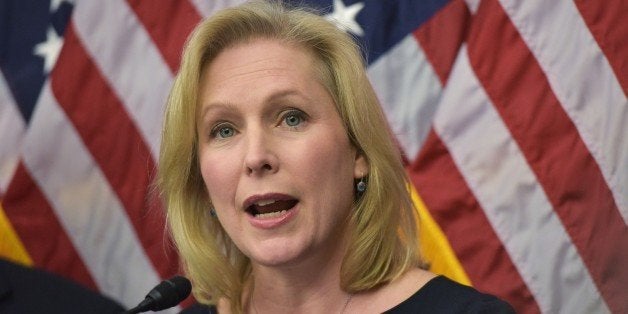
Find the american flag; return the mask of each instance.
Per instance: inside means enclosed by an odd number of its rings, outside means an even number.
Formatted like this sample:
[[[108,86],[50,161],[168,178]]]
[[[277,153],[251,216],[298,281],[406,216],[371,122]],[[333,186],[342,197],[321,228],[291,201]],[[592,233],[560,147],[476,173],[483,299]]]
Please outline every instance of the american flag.
[[[509,301],[520,313],[628,313],[628,21],[628,6],[624,0],[477,0],[311,1],[295,0],[321,9],[325,15],[354,36],[365,50],[369,74],[406,161],[413,197],[419,212],[424,251],[434,271]],[[2,0],[0,10],[0,256],[65,276],[131,307],[138,303],[153,285],[178,271],[177,255],[164,233],[163,208],[153,187],[164,104],[175,74],[186,36],[203,17],[242,1],[174,0],[79,0]]]

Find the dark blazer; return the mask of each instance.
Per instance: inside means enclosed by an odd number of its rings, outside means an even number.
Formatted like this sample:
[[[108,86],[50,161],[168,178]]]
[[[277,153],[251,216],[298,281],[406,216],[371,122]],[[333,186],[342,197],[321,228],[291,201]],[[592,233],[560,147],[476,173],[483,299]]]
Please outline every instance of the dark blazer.
[[[71,281],[44,271],[19,265],[0,258],[0,313],[120,313],[125,310],[117,303],[97,293],[87,289]]]

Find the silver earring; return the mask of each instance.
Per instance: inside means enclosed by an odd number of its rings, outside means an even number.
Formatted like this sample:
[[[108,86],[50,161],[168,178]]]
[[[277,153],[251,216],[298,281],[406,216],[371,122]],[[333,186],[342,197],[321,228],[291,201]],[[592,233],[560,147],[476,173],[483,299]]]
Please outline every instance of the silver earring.
[[[218,216],[217,215],[214,208],[212,208],[214,207],[210,208],[210,216],[214,217]]]
[[[365,183],[364,178],[363,176],[357,184],[356,183],[356,188],[358,192],[358,194],[361,194],[366,190],[367,186],[366,181]]]

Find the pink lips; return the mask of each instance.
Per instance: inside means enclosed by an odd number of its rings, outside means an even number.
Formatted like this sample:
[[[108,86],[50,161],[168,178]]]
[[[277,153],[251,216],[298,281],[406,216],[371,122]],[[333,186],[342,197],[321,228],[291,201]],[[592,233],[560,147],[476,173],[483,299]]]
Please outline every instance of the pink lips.
[[[262,229],[271,229],[276,228],[288,223],[298,213],[298,201],[295,206],[278,215],[271,217],[262,217],[249,214],[247,217],[252,226]],[[246,210],[256,203],[271,200],[281,201],[288,200],[294,200],[295,198],[288,195],[277,193],[268,193],[270,194],[255,195],[248,197],[244,202],[242,207]]]

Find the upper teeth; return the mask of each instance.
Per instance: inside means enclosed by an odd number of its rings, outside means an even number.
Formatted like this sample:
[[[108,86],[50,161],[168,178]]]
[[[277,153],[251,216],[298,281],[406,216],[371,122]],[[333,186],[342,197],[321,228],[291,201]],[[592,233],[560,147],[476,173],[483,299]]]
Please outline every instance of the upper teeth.
[[[263,201],[259,201],[255,203],[255,205],[260,206],[265,206],[273,203],[277,201],[275,200],[261,200]]]

